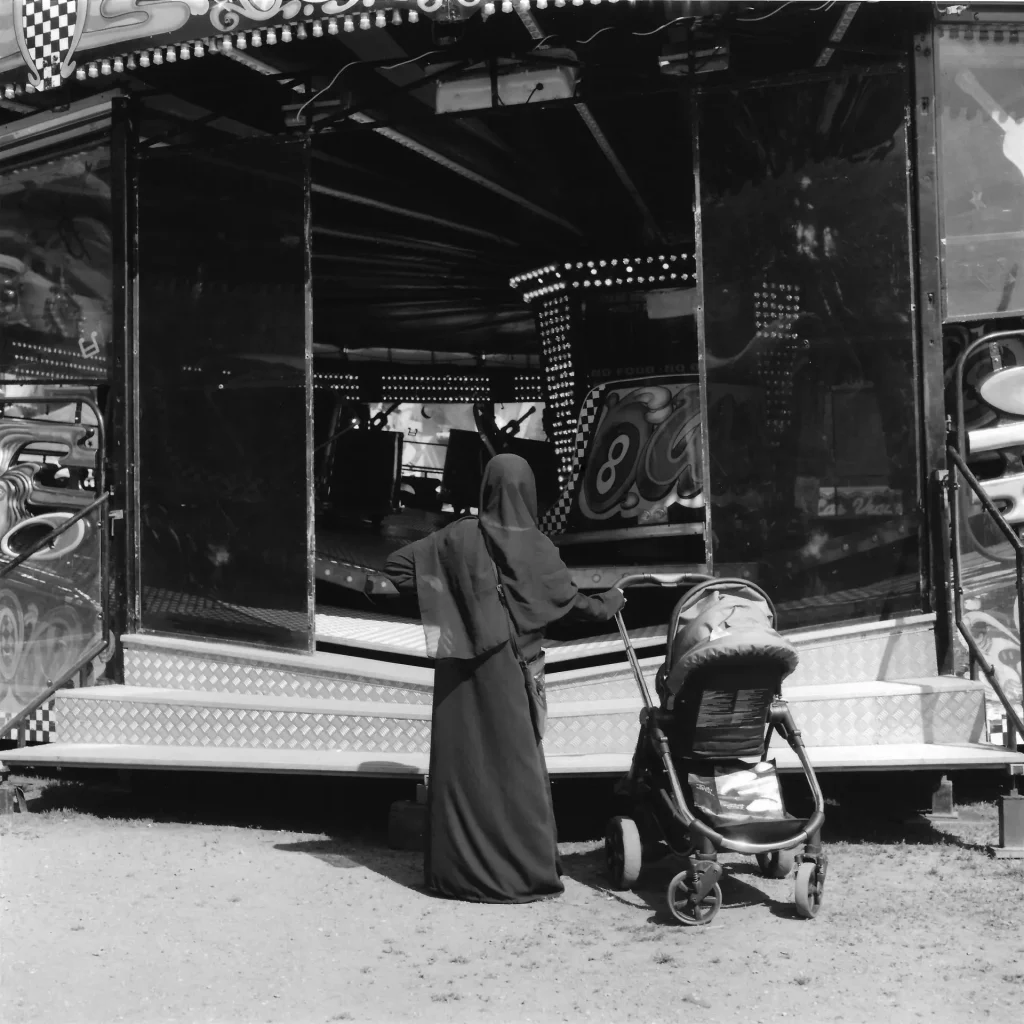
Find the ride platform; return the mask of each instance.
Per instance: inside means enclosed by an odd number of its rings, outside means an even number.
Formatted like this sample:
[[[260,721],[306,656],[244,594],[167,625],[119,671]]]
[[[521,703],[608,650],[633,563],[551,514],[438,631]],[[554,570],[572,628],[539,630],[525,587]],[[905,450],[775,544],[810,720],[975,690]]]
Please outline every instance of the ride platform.
[[[309,773],[401,777],[424,776],[429,762],[432,673],[418,623],[332,610],[317,616],[317,636],[347,652],[320,650],[309,656],[223,643],[144,634],[124,636],[125,683],[63,690],[56,695],[51,714],[54,732],[49,743],[0,752],[7,764]],[[783,688],[817,771],[1002,769],[1024,761],[1024,755],[988,742],[985,683],[937,675],[932,615],[919,615],[893,621],[788,634],[800,651],[800,665]],[[619,775],[628,768],[636,741],[641,701],[617,636],[548,644],[547,679],[549,714],[545,751],[551,776]],[[664,654],[665,630],[651,629],[634,632],[643,670],[651,682]],[[782,772],[801,770],[788,746],[777,741],[770,750]],[[384,661],[384,652],[403,657]]]

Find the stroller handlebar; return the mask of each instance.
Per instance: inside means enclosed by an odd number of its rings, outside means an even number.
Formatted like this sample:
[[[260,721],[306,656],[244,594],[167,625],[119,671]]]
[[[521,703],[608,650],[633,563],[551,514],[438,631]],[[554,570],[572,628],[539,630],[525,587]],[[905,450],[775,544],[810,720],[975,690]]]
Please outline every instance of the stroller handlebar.
[[[712,580],[714,578],[705,574],[683,573],[668,573],[654,572],[652,573],[643,573],[627,574],[623,576],[614,584],[614,588],[622,590],[628,587],[645,584],[652,584],[665,587],[688,586]]]

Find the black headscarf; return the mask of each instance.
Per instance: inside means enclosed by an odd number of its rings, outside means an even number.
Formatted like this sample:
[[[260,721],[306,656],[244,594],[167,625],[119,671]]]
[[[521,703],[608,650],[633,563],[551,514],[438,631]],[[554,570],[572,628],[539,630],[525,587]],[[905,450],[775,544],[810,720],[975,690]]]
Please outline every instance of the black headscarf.
[[[517,455],[504,454],[491,458],[484,471],[479,504],[479,519],[465,518],[413,545],[418,598],[430,653],[438,657],[475,658],[508,641],[508,621],[498,599],[493,565],[497,567],[506,595],[512,620],[519,635],[539,631],[566,615],[576,601],[577,589],[555,546],[537,527],[537,505],[535,477],[528,463]]]

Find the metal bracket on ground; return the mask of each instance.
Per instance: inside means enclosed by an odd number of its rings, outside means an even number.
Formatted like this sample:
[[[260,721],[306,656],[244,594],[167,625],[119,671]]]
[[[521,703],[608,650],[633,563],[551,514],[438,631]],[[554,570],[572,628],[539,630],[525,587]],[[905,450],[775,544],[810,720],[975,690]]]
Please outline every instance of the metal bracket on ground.
[[[930,812],[925,815],[926,819],[934,821],[949,820],[958,820],[959,816],[955,808],[953,798],[953,788],[952,783],[947,776],[943,775],[932,794],[932,807]]]
[[[999,802],[999,846],[993,848],[993,855],[998,859],[1024,859],[1024,796],[1017,789],[1017,779],[1024,775],[1024,764],[1010,765],[1010,773],[1013,778],[1014,792],[1000,797]]]
[[[28,809],[24,792],[21,787],[14,784],[9,781],[10,770],[0,763],[0,815],[16,813],[27,813]]]

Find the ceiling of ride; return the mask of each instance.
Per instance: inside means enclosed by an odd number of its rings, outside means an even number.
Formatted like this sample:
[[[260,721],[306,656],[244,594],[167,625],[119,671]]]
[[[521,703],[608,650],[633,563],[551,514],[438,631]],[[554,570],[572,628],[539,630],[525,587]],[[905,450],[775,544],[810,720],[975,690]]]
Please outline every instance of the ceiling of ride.
[[[429,21],[278,44],[229,59],[219,54],[175,66],[140,68],[110,80],[68,81],[61,90],[0,107],[4,120],[118,85],[143,98],[147,112],[146,134],[209,145],[240,137],[302,134],[296,115],[313,116],[314,340],[339,359],[391,348],[399,361],[415,351],[447,363],[455,353],[475,357],[538,352],[533,317],[508,287],[511,275],[556,260],[661,251],[693,240],[692,86],[752,81],[792,71],[812,71],[848,3],[817,4],[644,3],[554,8],[448,24]],[[443,116],[434,114],[436,76],[491,60],[530,62],[567,58],[577,65],[578,85],[574,100]],[[897,59],[906,54],[906,36],[924,4],[862,4],[827,68]],[[687,33],[700,33],[697,48],[727,43],[729,70],[666,75],[658,59],[687,48]]]

